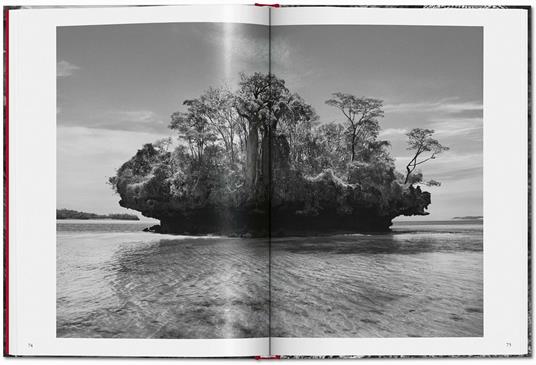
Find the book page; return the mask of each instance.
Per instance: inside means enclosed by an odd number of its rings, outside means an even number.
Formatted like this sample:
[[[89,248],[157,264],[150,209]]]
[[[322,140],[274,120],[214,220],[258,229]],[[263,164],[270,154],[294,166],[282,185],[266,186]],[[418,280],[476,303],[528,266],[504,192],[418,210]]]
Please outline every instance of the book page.
[[[271,260],[271,317],[272,353],[284,356],[384,356],[527,355],[528,312],[527,171],[527,9],[429,9],[294,7],[271,10],[271,69],[275,78],[293,93],[293,116],[279,120],[274,141]]]
[[[245,207],[254,198],[242,172],[250,155],[246,145],[254,145],[252,134],[262,133],[242,115],[255,100],[254,91],[268,79],[269,55],[268,9],[249,6],[169,6],[145,7],[9,10],[10,115],[10,218],[10,354],[23,355],[206,357],[268,355],[269,262],[266,218]]]

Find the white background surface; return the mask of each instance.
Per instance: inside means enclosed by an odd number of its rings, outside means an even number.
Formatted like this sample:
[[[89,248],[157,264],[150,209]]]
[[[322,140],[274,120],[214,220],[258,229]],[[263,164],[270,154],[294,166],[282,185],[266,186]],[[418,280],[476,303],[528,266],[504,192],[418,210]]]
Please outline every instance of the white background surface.
[[[487,271],[490,265],[486,257],[485,266],[486,273],[485,288],[486,296],[488,295],[489,291],[487,279],[489,281],[488,272],[493,278],[495,284],[499,283],[503,285],[505,289],[514,291],[524,289],[517,286],[521,283],[508,281],[508,271],[510,274],[517,275],[513,271],[523,269],[520,267],[512,267],[508,266],[508,270],[503,270],[491,272]],[[137,363],[149,363],[167,361],[171,360],[157,359],[153,359],[149,360],[145,359],[82,359],[78,359],[75,361],[82,361],[85,363],[95,363],[99,364],[110,363],[115,363],[123,361],[127,361]],[[160,1],[156,2],[144,1],[119,1],[80,1],[74,4],[108,4],[143,4],[156,3],[160,4],[165,3],[173,4],[188,3],[183,1]],[[520,197],[526,190],[526,185],[525,181],[518,181],[510,176],[508,179],[509,194],[512,194],[510,189],[514,190],[517,188]],[[509,240],[505,243],[503,248],[497,247],[501,254],[501,255],[507,255],[502,258],[508,260],[508,258],[515,259],[509,256],[514,254],[509,249],[513,243],[518,241],[510,236],[509,235]],[[45,4],[43,3],[54,5],[66,4],[73,5],[73,2],[57,1],[32,1],[26,1],[22,2],[6,2],[5,4],[21,5],[22,3],[27,4]],[[22,361],[26,363],[34,364],[33,363],[54,361],[55,363],[59,361],[64,363],[74,361],[73,359],[24,359],[20,360],[8,359],[8,361]],[[488,86],[485,78],[485,88],[484,101],[485,105],[484,112],[485,123],[487,123],[488,114],[488,107],[493,107],[493,105],[488,105],[487,100],[490,96],[488,93]],[[496,158],[501,159],[500,151],[495,149],[490,150],[485,138],[485,155]],[[508,203],[508,197],[504,196],[503,202],[499,199],[494,202],[498,205],[492,208],[504,212],[506,207],[503,205]],[[441,360],[435,359],[433,363],[444,363],[447,361],[450,363],[462,363],[475,360],[459,359]],[[308,0],[310,1],[280,1],[280,3],[289,3],[324,4],[327,2]],[[526,149],[522,141],[516,146],[517,150],[517,153],[525,153]],[[46,167],[41,165],[41,172],[38,167],[34,170],[35,176],[39,176],[41,173],[46,174]],[[434,2],[424,1],[413,2],[409,1],[405,1],[404,4],[416,4],[420,5],[425,4],[434,4]],[[501,4],[505,4],[509,3],[513,5],[528,4],[528,2],[524,2],[518,1],[514,2],[508,1],[502,1]],[[339,4],[343,4],[343,3],[356,5],[368,3],[360,1],[348,2],[340,1]],[[362,361],[375,361],[376,364],[390,362],[397,360],[359,360]],[[512,359],[503,359],[499,360],[492,360],[496,363],[503,363],[512,361]],[[521,236],[525,236],[526,230],[523,230],[523,227],[517,227],[520,228],[519,235],[522,240]],[[510,45],[516,49],[520,49],[515,44],[516,40],[512,38]],[[488,4],[492,2],[472,1],[471,4]],[[485,301],[485,314],[494,308],[488,308],[488,302]],[[440,4],[458,4],[461,2],[444,1]],[[373,4],[389,4],[389,2],[376,0]],[[506,123],[501,125],[503,129],[506,124],[510,130],[514,123]],[[487,165],[485,165],[486,180],[490,178],[487,174],[491,171],[487,169]],[[225,1],[225,3],[247,3],[242,1]],[[189,360],[192,361],[196,361],[196,363],[204,363],[210,360]],[[213,3],[216,1],[196,1],[196,3]],[[488,124],[486,124],[485,129],[486,139],[489,131]],[[485,206],[486,212],[486,221],[489,223],[487,211],[489,205]],[[489,252],[486,241],[485,242],[485,253]],[[487,225],[485,240],[488,239],[488,227]],[[506,79],[499,82],[510,82],[513,80]],[[432,360],[419,360],[419,363],[427,362]],[[35,313],[36,318],[43,314],[40,313]],[[507,293],[503,293],[504,298],[508,299]],[[234,360],[217,360],[220,361],[229,362]],[[500,155],[496,156],[493,156],[494,151]],[[507,120],[515,120],[515,117],[511,117]],[[508,310],[505,310],[505,315],[508,316]],[[406,363],[416,360],[405,360]],[[525,360],[521,359],[516,361],[524,362]],[[515,169],[514,165],[509,167],[510,168]],[[519,92],[521,92],[525,89],[520,89]],[[515,98],[517,95],[510,95]],[[485,186],[485,195],[486,191],[487,186]],[[507,76],[505,73],[501,76]],[[179,360],[183,362],[187,360]],[[491,360],[483,360],[487,362]],[[6,359],[2,359],[4,362]]]

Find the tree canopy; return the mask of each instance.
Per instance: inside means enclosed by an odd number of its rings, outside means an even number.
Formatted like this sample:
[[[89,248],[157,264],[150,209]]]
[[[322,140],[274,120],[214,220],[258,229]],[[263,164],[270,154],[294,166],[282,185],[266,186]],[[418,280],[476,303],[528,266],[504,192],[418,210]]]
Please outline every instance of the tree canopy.
[[[287,88],[285,81],[272,74],[255,73],[250,75],[241,74],[236,90],[225,87],[210,87],[200,95],[183,101],[181,107],[171,115],[169,127],[173,137],[144,145],[132,158],[120,167],[110,183],[122,197],[121,204],[141,211],[150,216],[174,215],[167,210],[196,210],[211,206],[259,211],[266,211],[267,204],[283,207],[293,207],[295,214],[317,214],[335,201],[337,211],[353,214],[360,209],[380,209],[387,217],[399,214],[424,214],[423,207],[429,199],[418,190],[414,190],[413,185],[439,185],[433,180],[423,183],[422,174],[415,169],[448,149],[433,138],[433,130],[417,128],[408,133],[408,149],[416,152],[407,166],[405,175],[397,171],[391,154],[389,141],[380,139],[380,122],[384,114],[382,100],[337,92],[325,103],[340,110],[342,120],[328,123],[320,121],[313,107],[300,96]],[[316,188],[309,185],[324,186],[315,197],[307,194]],[[319,204],[330,189],[338,189],[325,202]],[[407,208],[417,200],[415,207]],[[167,213],[154,213],[159,209]]]
[[[354,95],[338,92],[332,94],[333,98],[327,100],[325,104],[338,108],[344,116],[347,125],[345,131],[350,147],[350,157],[351,161],[355,160],[357,154],[367,148],[367,143],[374,142],[377,137],[380,130],[379,122],[378,118],[383,117],[384,113],[382,109],[383,101],[377,99],[361,97],[356,97]]]
[[[407,133],[408,139],[408,150],[415,151],[413,157],[406,166],[406,172],[405,183],[408,183],[411,175],[419,165],[421,165],[428,161],[435,159],[441,153],[450,149],[440,144],[438,140],[433,138],[434,130],[428,129],[415,128]],[[427,184],[437,186],[438,182],[432,180]]]

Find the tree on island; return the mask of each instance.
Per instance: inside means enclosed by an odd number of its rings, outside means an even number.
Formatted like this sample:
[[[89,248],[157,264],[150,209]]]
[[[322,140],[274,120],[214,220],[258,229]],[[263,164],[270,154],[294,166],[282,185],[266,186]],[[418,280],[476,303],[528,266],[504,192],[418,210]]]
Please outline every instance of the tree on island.
[[[223,88],[209,88],[205,93],[198,98],[186,100],[182,103],[187,107],[187,112],[176,112],[172,114],[171,119],[170,129],[178,131],[181,138],[188,142],[191,153],[195,150],[198,158],[201,158],[205,146],[220,140],[224,148],[230,162],[233,166],[235,158],[235,139],[238,132],[238,127],[239,121],[236,114],[233,109],[234,98],[230,90]]]
[[[326,101],[326,104],[338,108],[344,115],[348,124],[346,129],[346,133],[349,139],[351,154],[351,161],[356,160],[356,147],[360,147],[363,149],[366,142],[377,137],[380,129],[378,118],[383,117],[384,113],[382,109],[383,103],[381,100],[370,98],[359,97],[349,94],[338,92],[333,94],[333,98]]]
[[[131,159],[123,164],[109,181],[121,198],[120,206],[140,211],[145,216],[161,219],[161,232],[179,233],[214,232],[226,233],[251,232],[261,235],[278,232],[340,230],[387,230],[393,218],[400,215],[427,215],[426,209],[430,202],[430,194],[421,190],[416,181],[404,184],[404,175],[396,170],[387,141],[379,139],[380,119],[383,115],[382,100],[337,93],[325,103],[338,108],[346,118],[342,123],[320,123],[314,109],[299,95],[289,90],[284,81],[271,74],[255,73],[251,75],[241,74],[237,89],[210,88],[201,95],[184,101],[180,110],[172,114],[169,127],[180,141],[175,145],[168,139],[144,145]],[[418,149],[410,170],[422,162],[419,158],[427,148],[438,153],[428,137]]]
[[[278,134],[278,128],[283,128],[287,133],[298,124],[316,118],[313,109],[296,94],[292,94],[286,87],[284,81],[274,76],[257,73],[249,76],[242,74],[236,94],[224,88],[210,88],[198,98],[183,101],[186,111],[178,111],[172,114],[170,129],[177,132],[179,137],[187,147],[187,153],[199,165],[220,161],[226,170],[242,176],[236,176],[236,183],[232,190],[242,186],[246,187],[251,198],[262,199],[270,183],[271,156],[270,155],[271,145],[278,135],[293,138],[292,133]],[[203,156],[210,151],[212,162]],[[187,160],[184,155],[182,160]]]
[[[305,103],[299,95],[291,93],[285,85],[285,81],[270,74],[265,75],[255,72],[251,77],[241,73],[241,79],[236,97],[236,109],[239,116],[246,120],[248,133],[246,141],[246,186],[254,187],[260,176],[263,186],[267,187],[270,183],[270,164],[271,158],[270,153],[271,145],[276,139],[278,128],[287,128],[287,132],[296,124],[316,118],[311,106]],[[291,139],[292,135],[288,133],[287,138]]]
[[[428,129],[415,128],[406,134],[408,137],[408,146],[407,150],[415,150],[415,153],[413,157],[406,166],[406,175],[404,183],[407,184],[411,175],[419,165],[423,164],[428,161],[435,159],[441,153],[450,149],[440,144],[438,140],[433,138],[434,130]],[[427,184],[436,186],[441,184],[434,180],[430,180]]]

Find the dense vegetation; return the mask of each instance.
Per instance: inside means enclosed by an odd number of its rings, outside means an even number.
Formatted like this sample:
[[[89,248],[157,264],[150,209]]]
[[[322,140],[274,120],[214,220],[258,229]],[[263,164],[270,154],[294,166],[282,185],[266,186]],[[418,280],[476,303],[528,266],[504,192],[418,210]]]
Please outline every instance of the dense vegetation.
[[[132,220],[138,221],[139,219],[136,215],[126,214],[115,214],[101,215],[97,214],[66,209],[56,209],[56,219],[77,219],[81,220],[98,219],[103,219],[126,220]]]
[[[335,92],[326,103],[340,111],[341,121],[322,124],[312,106],[287,88],[284,81],[274,76],[256,73],[252,75],[242,75],[237,89],[211,88],[197,98],[184,101],[182,110],[173,113],[169,127],[173,133],[170,138],[144,145],[131,159],[123,164],[109,181],[121,198],[119,205],[140,211],[143,215],[161,220],[160,232],[199,233],[214,232],[225,233],[282,234],[339,230],[358,231],[387,230],[394,217],[401,215],[425,215],[430,201],[430,194],[421,190],[423,184],[440,184],[435,181],[424,182],[422,174],[416,168],[446,150],[433,136],[433,130],[415,129],[408,133],[408,149],[414,151],[414,157],[408,164],[405,174],[396,171],[389,149],[390,143],[379,138],[383,104],[380,100]]]

